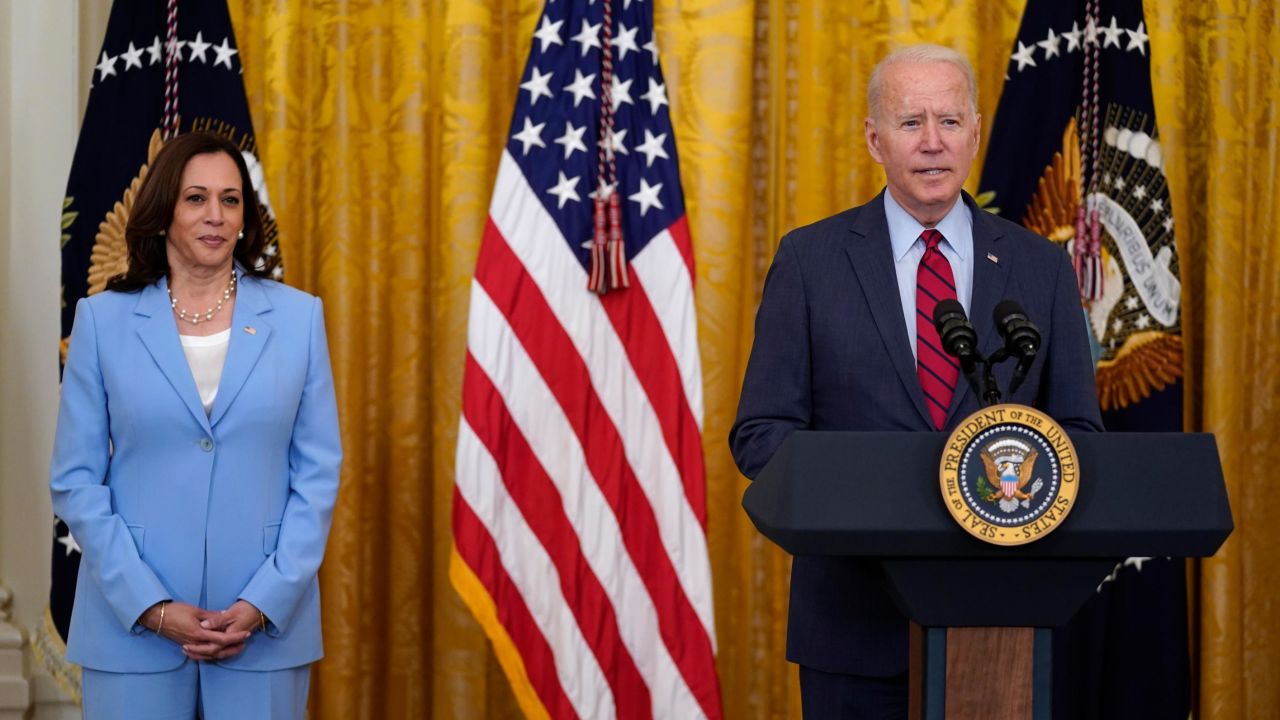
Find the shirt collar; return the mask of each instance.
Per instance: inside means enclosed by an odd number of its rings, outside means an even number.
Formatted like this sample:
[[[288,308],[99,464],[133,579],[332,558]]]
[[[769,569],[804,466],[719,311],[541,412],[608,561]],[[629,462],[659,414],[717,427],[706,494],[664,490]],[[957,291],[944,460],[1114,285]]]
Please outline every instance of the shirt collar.
[[[895,262],[900,262],[915,243],[925,228],[900,205],[893,197],[890,189],[886,188],[883,194],[885,214],[889,230],[891,245]],[[960,259],[968,259],[972,246],[972,214],[961,196],[955,203],[949,212],[935,227],[943,236],[945,241]]]

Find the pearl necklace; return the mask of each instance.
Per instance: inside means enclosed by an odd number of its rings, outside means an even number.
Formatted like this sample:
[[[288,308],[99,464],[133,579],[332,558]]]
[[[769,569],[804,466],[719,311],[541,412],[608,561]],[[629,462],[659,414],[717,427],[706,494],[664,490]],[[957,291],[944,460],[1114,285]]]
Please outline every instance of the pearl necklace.
[[[195,325],[201,322],[209,322],[221,310],[236,288],[236,277],[233,269],[229,282],[222,295],[215,305],[203,313],[197,312],[192,313],[178,307],[178,301],[173,295],[171,287],[167,289],[171,303],[171,307],[177,314],[179,319]]]

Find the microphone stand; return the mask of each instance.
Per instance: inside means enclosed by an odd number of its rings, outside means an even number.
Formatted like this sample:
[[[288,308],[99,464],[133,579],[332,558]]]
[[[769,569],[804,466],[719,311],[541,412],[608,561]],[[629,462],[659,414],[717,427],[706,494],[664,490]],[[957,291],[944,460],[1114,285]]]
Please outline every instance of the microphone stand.
[[[983,407],[989,407],[1000,403],[1002,399],[1002,394],[999,388],[998,383],[994,375],[994,369],[995,365],[1009,358],[1009,354],[1004,346],[987,358],[978,357],[984,366],[982,398]]]

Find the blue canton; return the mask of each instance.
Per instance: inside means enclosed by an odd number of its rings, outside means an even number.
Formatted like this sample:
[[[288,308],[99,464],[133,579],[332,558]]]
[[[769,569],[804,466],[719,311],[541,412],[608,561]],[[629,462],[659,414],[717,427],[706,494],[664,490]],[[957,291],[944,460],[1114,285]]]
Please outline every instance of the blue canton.
[[[593,230],[593,199],[598,187],[597,170],[602,81],[603,3],[592,0],[549,1],[539,20],[514,111],[508,147],[532,189],[556,223],[585,269],[589,267],[589,245]],[[631,260],[651,239],[685,214],[667,95],[653,34],[652,5],[646,0],[613,0],[614,135],[611,144],[615,151],[627,259]]]

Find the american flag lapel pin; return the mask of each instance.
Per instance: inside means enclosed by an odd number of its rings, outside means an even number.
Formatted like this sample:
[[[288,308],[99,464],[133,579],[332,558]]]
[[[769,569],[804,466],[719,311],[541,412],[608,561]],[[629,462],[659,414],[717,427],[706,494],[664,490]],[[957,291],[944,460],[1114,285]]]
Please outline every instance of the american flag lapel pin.
[[[251,326],[245,326],[243,329],[247,334],[252,335],[256,335],[256,329]]]
[[[999,258],[994,254],[989,252],[987,255],[988,260],[994,263],[999,264]]]

